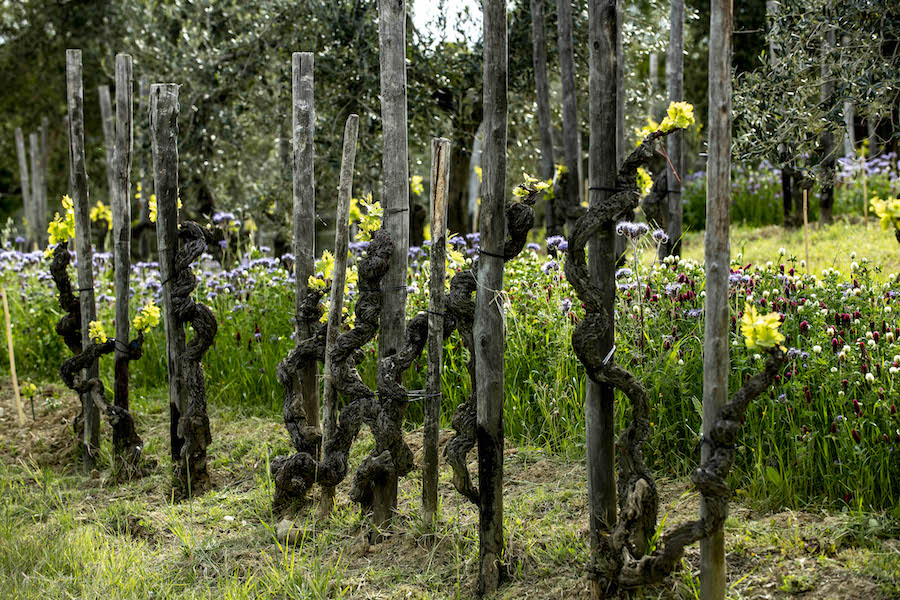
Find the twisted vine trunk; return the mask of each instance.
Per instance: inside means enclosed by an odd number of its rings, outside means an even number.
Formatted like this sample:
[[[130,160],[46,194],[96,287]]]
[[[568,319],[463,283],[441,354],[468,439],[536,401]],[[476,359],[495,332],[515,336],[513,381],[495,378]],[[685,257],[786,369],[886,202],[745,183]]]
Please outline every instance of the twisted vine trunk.
[[[74,295],[70,279],[67,272],[67,268],[71,261],[71,257],[68,247],[68,242],[61,242],[54,249],[49,271],[58,291],[58,300],[60,307],[65,313],[58,321],[55,326],[55,330],[73,354],[80,354],[82,350],[81,319],[81,311],[79,299]],[[73,419],[73,429],[77,439],[81,440],[84,433],[85,404],[82,398],[80,413]]]
[[[175,317],[180,328],[189,323],[195,334],[186,345],[180,359],[186,397],[183,401],[184,411],[179,418],[178,433],[184,442],[181,448],[180,461],[176,463],[175,474],[184,492],[191,496],[209,489],[210,482],[207,467],[207,448],[211,441],[202,358],[213,343],[217,330],[217,323],[214,315],[209,307],[192,299],[191,295],[197,284],[197,280],[191,269],[191,263],[207,250],[213,235],[192,221],[184,221],[179,230],[180,247],[175,258],[175,271],[171,284],[171,299]]]
[[[596,597],[612,597],[621,588],[632,588],[661,581],[679,565],[685,546],[706,538],[719,529],[727,516],[727,503],[730,491],[724,481],[735,459],[737,439],[745,411],[750,402],[773,383],[785,359],[784,353],[776,348],[770,352],[763,372],[754,376],[737,392],[712,421],[708,421],[704,460],[691,479],[702,495],[707,508],[699,520],[682,524],[663,537],[654,552],[646,553],[647,542],[657,527],[658,496],[654,480],[643,459],[642,448],[649,434],[649,400],[646,391],[634,375],[616,364],[604,343],[609,327],[609,309],[603,289],[591,277],[585,255],[587,245],[597,231],[615,222],[637,206],[640,196],[635,184],[637,168],[651,160],[653,145],[666,134],[658,131],[649,136],[625,161],[618,173],[614,188],[620,191],[603,202],[593,205],[578,222],[569,244],[565,269],[567,279],[585,306],[586,316],[574,329],[572,338],[573,350],[592,381],[613,386],[621,390],[631,401],[632,409],[628,426],[619,434],[616,443],[618,455],[617,468],[618,518],[607,531],[596,531],[591,563],[588,568]]]

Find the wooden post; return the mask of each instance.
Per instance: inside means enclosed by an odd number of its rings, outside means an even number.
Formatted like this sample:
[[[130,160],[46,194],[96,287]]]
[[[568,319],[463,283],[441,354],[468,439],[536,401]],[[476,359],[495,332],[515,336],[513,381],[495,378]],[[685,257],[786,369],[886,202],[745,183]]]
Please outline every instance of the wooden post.
[[[611,194],[610,189],[615,187],[617,174],[615,137],[608,134],[616,128],[616,82],[617,72],[616,47],[618,38],[616,0],[591,0],[589,4],[589,37],[591,50],[589,71],[590,107],[590,149],[589,156],[590,202],[592,206],[605,202]],[[587,461],[592,553],[596,553],[600,532],[612,528],[616,522],[615,439],[615,427],[613,411],[614,389],[610,384],[597,384],[588,379],[585,395]],[[602,289],[603,303],[608,312],[607,328],[599,342],[601,355],[614,351],[614,330],[613,310],[615,298],[616,239],[613,222],[609,221],[589,244],[589,263],[591,276]],[[593,598],[602,593],[601,586],[594,579],[592,590]]]
[[[345,125],[336,220],[335,246],[334,250],[335,262],[333,273],[326,338],[324,369],[323,416],[323,438],[322,442],[323,454],[337,429],[337,392],[333,383],[333,360],[332,356],[340,330],[347,261],[349,249],[349,209],[351,201],[358,131],[358,115],[350,114]],[[320,516],[326,516],[333,504],[334,488],[323,488],[320,506]]]
[[[71,179],[74,212],[77,270],[81,319],[82,343],[85,348],[91,343],[89,331],[90,322],[96,320],[96,310],[92,268],[91,230],[89,214],[88,179],[85,166],[84,131],[84,98],[82,76],[82,54],[80,49],[68,49],[67,54],[67,106],[70,127]],[[83,457],[82,465],[85,472],[93,470],[95,463],[95,454],[99,446],[99,411],[91,392],[82,396],[84,420]],[[85,372],[85,379],[97,378],[100,373],[96,362]]]
[[[580,191],[581,155],[579,139],[579,124],[576,97],[574,53],[572,27],[572,11],[571,0],[560,0],[558,4],[558,26],[562,92],[562,122],[565,162],[568,172],[568,184],[565,192],[566,196],[564,205],[567,209],[566,226],[566,235],[570,236],[575,224],[572,213],[568,207],[577,207],[580,203]],[[610,131],[615,131],[614,126]]]
[[[40,197],[40,153],[39,136],[37,132],[33,132],[29,136],[31,175],[31,191],[30,195],[31,203],[31,218],[33,221],[32,228],[33,232],[32,246],[37,249],[40,245],[40,238],[41,238],[37,216],[39,211]]]
[[[709,56],[709,124],[707,198],[707,226],[705,238],[706,291],[704,340],[703,403],[703,435],[707,437],[722,408],[728,400],[729,356],[729,313],[728,294],[730,261],[729,218],[730,203],[732,68],[732,0],[713,0],[711,6]],[[700,542],[701,556],[700,575],[701,599],[708,600],[724,599],[726,582],[724,534],[721,529]],[[711,445],[702,443],[701,460],[705,462],[710,458]],[[705,501],[701,496],[700,514],[703,519],[709,513]]]
[[[428,331],[428,353],[423,450],[423,504],[424,520],[427,527],[433,528],[436,522],[438,494],[438,449],[440,424],[442,355],[443,347],[445,272],[445,250],[447,230],[447,209],[449,190],[450,156],[450,141],[442,138],[434,138],[431,145],[432,155],[431,184],[431,236]]]
[[[406,0],[378,0],[382,123],[383,127],[383,182],[382,205],[384,209],[384,227],[394,243],[394,251],[391,255],[388,272],[383,281],[384,296],[379,335],[379,359],[396,354],[402,349],[405,339],[410,206],[409,190],[406,55]],[[390,515],[397,504],[397,476],[392,474],[383,483],[375,486],[373,503],[376,525],[381,526],[379,515]],[[379,373],[384,369],[379,361]]]
[[[533,61],[535,76],[535,84],[538,112],[538,119],[541,141],[541,178],[545,180],[552,180],[555,172],[554,149],[552,135],[550,100],[547,72],[546,42],[544,20],[544,0],[531,0],[532,31],[533,43]],[[545,223],[548,236],[561,233],[561,226],[556,222],[555,201],[551,200],[547,201]]]
[[[820,212],[819,219],[820,225],[831,224],[833,215],[835,172],[835,151],[834,134],[826,128],[821,135],[822,168],[820,196]],[[836,44],[836,33],[834,27],[828,25],[822,40],[821,73],[821,94],[820,99],[823,106],[829,106],[833,100],[835,88],[832,76],[832,52]]]
[[[315,154],[314,143],[315,121],[314,90],[314,54],[306,52],[292,54],[293,214],[293,253],[295,257],[295,315],[299,315],[307,290],[309,276],[314,275],[315,247],[315,187],[314,164]],[[312,364],[302,369],[298,374],[298,382],[308,426],[319,427],[319,390],[316,365]],[[313,335],[313,330],[304,322],[297,331],[297,344]]]
[[[150,95],[150,129],[154,174],[154,187],[157,197],[157,233],[160,273],[163,284],[163,307],[166,336],[167,365],[170,411],[170,428],[171,454],[173,465],[179,465],[184,438],[178,427],[180,418],[186,409],[187,396],[182,368],[182,356],[185,350],[186,338],[184,328],[177,320],[173,306],[170,279],[175,273],[175,258],[178,248],[178,155],[177,142],[178,84],[152,84]]]
[[[8,352],[10,367],[10,371],[18,417],[20,427],[25,424],[25,417],[17,379],[15,363],[13,338],[12,334],[10,313],[8,305],[7,293],[5,287],[1,291],[7,338]]]
[[[109,201],[111,201],[116,178],[114,160],[116,141],[116,115],[113,113],[110,90],[108,85],[100,85],[98,89],[102,125],[107,169],[108,195]]]
[[[132,60],[130,55],[120,53],[116,58],[116,103],[115,148],[111,169],[113,173],[111,190],[114,261],[115,265],[115,337],[117,341],[114,358],[114,405],[125,410],[129,410],[129,362],[127,348],[130,335],[130,319],[129,315],[131,251],[131,188],[130,181],[133,145],[132,112]],[[123,450],[128,440],[119,439],[120,432],[114,428],[113,446],[117,453]]]
[[[134,157],[137,163],[138,182],[140,189],[140,196],[138,204],[138,213],[139,223],[143,225],[139,234],[139,256],[145,261],[150,255],[150,243],[152,235],[150,224],[149,200],[152,193],[152,178],[147,176],[146,171],[147,130],[148,117],[149,89],[146,79],[140,78],[138,86],[139,97],[138,104],[138,116],[136,121],[138,146]]]
[[[669,220],[667,249],[671,255],[680,255],[683,230],[683,212],[681,186],[679,179],[683,174],[683,149],[682,144],[683,132],[677,130],[666,138],[666,150],[671,164],[667,170],[667,180]],[[684,90],[683,79],[684,68],[683,64],[684,44],[683,37],[684,15],[684,0],[671,0],[670,13],[670,33],[667,57],[667,72],[668,98],[670,103],[683,101]]]
[[[505,338],[502,294],[506,229],[505,203],[506,197],[506,170],[508,67],[507,17],[505,0],[484,0],[484,104],[485,136],[482,207],[480,218],[481,245],[484,251],[478,259],[476,309],[473,333],[476,357],[477,426],[479,476],[479,595],[494,593],[499,586],[500,564],[504,546],[503,517],[503,468],[504,352]]]
[[[38,188],[40,193],[39,202],[35,204],[36,212],[35,217],[38,236],[38,246],[42,248],[46,247],[48,239],[48,234],[47,230],[48,224],[47,215],[48,197],[47,186],[48,154],[49,120],[46,116],[42,117],[40,135],[40,164],[39,173],[40,179]]]
[[[33,214],[33,210],[31,198],[31,188],[28,159],[23,133],[21,128],[17,127],[15,130],[15,138],[19,165],[20,181],[22,191],[23,205],[23,215],[27,222],[26,237],[30,243],[34,240],[36,223]]]

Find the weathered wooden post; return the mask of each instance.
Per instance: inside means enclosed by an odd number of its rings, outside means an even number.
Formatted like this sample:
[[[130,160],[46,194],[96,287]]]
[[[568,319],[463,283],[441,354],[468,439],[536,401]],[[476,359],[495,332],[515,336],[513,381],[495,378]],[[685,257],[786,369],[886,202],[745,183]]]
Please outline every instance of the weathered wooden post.
[[[835,176],[836,150],[833,133],[830,129],[826,128],[821,135],[822,171],[820,198],[820,225],[828,224],[832,222],[835,188]],[[835,90],[834,81],[832,77],[832,55],[836,42],[836,33],[834,27],[828,25],[822,44],[821,71],[821,102],[823,106],[828,106],[832,103]],[[870,141],[870,156],[874,156],[875,150]]]
[[[31,218],[34,222],[31,227],[34,233],[34,237],[32,243],[34,247],[39,247],[41,238],[40,225],[38,221],[39,206],[41,201],[40,176],[40,160],[41,153],[39,141],[39,135],[36,131],[29,135],[31,175],[31,190],[30,194],[31,204]]]
[[[732,0],[713,0],[711,6],[709,56],[709,124],[707,198],[707,225],[705,238],[706,294],[704,339],[703,406],[703,435],[708,438],[722,408],[728,400],[729,356],[729,324],[728,283],[730,264],[729,217],[730,202],[731,134],[731,121]],[[700,580],[702,600],[716,600],[725,598],[725,557],[724,534],[721,528],[700,543],[701,553]],[[711,457],[711,444],[702,444],[701,459],[704,463]],[[702,519],[711,511],[701,496],[700,514]]]
[[[541,142],[541,178],[545,180],[551,180],[554,176],[555,169],[553,141],[552,136],[549,88],[547,73],[547,64],[544,13],[544,0],[531,0],[533,56],[533,63],[535,74],[535,84],[538,112],[538,119]],[[562,230],[556,219],[555,197],[546,203],[545,224],[548,237],[560,234]]]
[[[293,244],[295,283],[295,314],[297,318],[297,345],[314,335],[311,325],[299,319],[303,302],[308,292],[308,279],[314,274],[315,246],[315,187],[314,164],[315,153],[314,144],[315,120],[314,89],[314,54],[306,52],[292,54],[293,182]],[[319,388],[316,377],[317,369],[314,362],[301,369],[297,377],[302,399],[302,405],[309,427],[319,427]]]
[[[438,487],[438,453],[441,399],[441,381],[444,319],[445,261],[447,226],[447,208],[449,192],[450,140],[435,137],[432,141],[431,198],[431,234],[428,331],[428,359],[425,401],[425,415],[423,449],[423,509],[425,525],[433,528],[437,515]]]
[[[409,238],[409,188],[406,53],[406,0],[378,0],[379,23],[381,106],[383,133],[383,182],[382,205],[384,209],[384,227],[394,243],[394,251],[391,256],[389,270],[384,280],[384,299],[379,336],[379,359],[396,354],[403,348],[406,322],[407,273]],[[381,526],[377,515],[386,512],[390,515],[397,502],[397,476],[391,473],[380,485],[376,485],[374,503],[377,525]],[[379,360],[379,375],[384,370]]]
[[[70,128],[71,181],[75,228],[77,269],[81,318],[82,346],[87,348],[91,343],[89,329],[90,323],[96,320],[96,311],[92,267],[91,233],[89,211],[88,179],[85,167],[84,132],[84,98],[82,78],[82,54],[80,49],[68,49],[66,54],[67,96],[67,106]],[[94,402],[93,393],[85,393],[81,398],[84,418],[83,449],[82,465],[85,472],[90,472],[95,466],[95,453],[99,446],[99,410]],[[86,371],[85,379],[97,378],[100,372],[95,361]]]
[[[608,134],[616,128],[616,46],[619,33],[617,29],[616,0],[590,0],[589,8],[590,67],[589,71],[590,101],[590,137],[589,168],[590,202],[592,206],[605,202],[613,194],[617,174],[615,137]],[[597,553],[600,532],[613,527],[616,521],[615,428],[613,409],[614,389],[611,384],[601,384],[587,380],[585,396],[587,460],[592,552]],[[616,257],[614,223],[610,221],[601,227],[597,236],[589,246],[589,264],[591,277],[603,292],[602,304],[607,310],[608,320],[606,329],[599,341],[599,352],[605,356],[614,351],[615,324],[613,318],[616,286],[615,281]],[[593,580],[593,597],[599,597],[601,591],[598,582]]]
[[[577,109],[575,79],[575,68],[572,27],[572,9],[571,0],[560,0],[558,4],[558,27],[562,90],[562,100],[563,144],[568,178],[565,190],[566,235],[570,237],[580,210],[580,185],[579,174],[581,170],[581,156],[578,113]],[[614,131],[614,123],[609,131]]]
[[[48,205],[47,176],[49,157],[49,149],[48,145],[49,131],[49,120],[45,115],[41,121],[40,146],[41,144],[40,169],[40,201],[36,206],[36,218],[38,233],[38,243],[39,247],[46,247],[48,239],[47,226],[48,228],[47,209]]]
[[[160,273],[163,283],[163,299],[170,412],[171,457],[174,465],[179,465],[184,438],[179,431],[179,421],[185,409],[185,385],[181,365],[186,343],[184,328],[177,320],[173,303],[171,280],[175,274],[175,258],[178,248],[178,157],[177,142],[178,84],[152,84],[150,95],[150,129],[154,174],[154,187],[157,197],[157,233]]]
[[[110,89],[108,85],[99,85],[98,90],[106,160],[108,190],[109,202],[112,199],[116,176],[115,159],[116,137],[116,116],[113,112]]]
[[[331,296],[329,302],[328,325],[326,336],[324,368],[323,417],[323,432],[322,449],[326,448],[329,442],[336,434],[338,413],[337,404],[337,391],[334,384],[334,360],[333,355],[340,330],[349,243],[349,209],[351,201],[358,132],[358,115],[350,114],[345,125],[343,149],[339,185],[339,192],[336,219],[335,246],[334,250],[335,262],[332,278]],[[323,487],[320,505],[320,516],[326,516],[333,504],[334,487]]]
[[[680,178],[683,172],[683,149],[682,145],[683,133],[676,130],[666,138],[666,150],[671,164],[667,170],[668,210],[669,214],[668,225],[668,234],[669,240],[664,246],[667,254],[680,255],[683,230],[683,210]],[[667,55],[667,82],[669,103],[684,101],[683,71],[683,61],[684,45],[683,38],[684,16],[684,0],[671,0],[670,13],[670,36]]]
[[[503,468],[504,352],[505,338],[502,294],[506,229],[505,201],[506,175],[508,55],[506,2],[502,0],[485,0],[483,4],[484,18],[484,102],[485,138],[482,205],[479,225],[482,249],[478,262],[474,341],[476,357],[477,427],[479,478],[479,570],[478,589],[481,596],[496,591],[499,584],[501,558],[504,546],[503,517]]]
[[[115,336],[117,343],[114,358],[114,405],[125,410],[130,410],[129,391],[129,354],[127,346],[130,333],[129,301],[130,297],[131,237],[131,191],[130,180],[133,144],[132,115],[132,62],[130,54],[119,54],[116,58],[116,105],[115,148],[111,168],[113,172],[111,194],[113,221],[113,242],[115,269]],[[112,444],[118,455],[128,441],[120,438],[121,432],[114,428]]]
[[[139,246],[138,254],[145,261],[150,255],[150,244],[152,236],[152,225],[150,220],[149,201],[152,191],[152,177],[148,177],[146,173],[148,137],[147,133],[149,95],[149,89],[146,79],[140,78],[138,85],[139,96],[138,105],[137,135],[138,141],[137,150],[134,157],[137,163],[138,185],[138,219],[139,226],[138,231]]]
[[[26,238],[28,238],[29,243],[33,243],[35,236],[36,221],[33,215],[33,208],[31,196],[31,186],[29,172],[29,166],[23,131],[18,126],[15,130],[15,137],[19,167],[20,180],[23,202],[23,215],[27,222]]]

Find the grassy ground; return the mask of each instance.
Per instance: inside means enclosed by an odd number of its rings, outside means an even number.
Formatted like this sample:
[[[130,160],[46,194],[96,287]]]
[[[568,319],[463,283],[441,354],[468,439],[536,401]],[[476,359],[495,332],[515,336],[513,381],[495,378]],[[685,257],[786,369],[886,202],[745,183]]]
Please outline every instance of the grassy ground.
[[[44,385],[39,396],[53,399],[38,406],[23,428],[17,422],[8,384],[0,392],[0,598],[57,598],[114,599],[153,598],[241,599],[274,598],[473,598],[477,555],[477,512],[451,489],[448,468],[441,471],[441,525],[431,541],[419,521],[420,474],[417,470],[401,483],[399,517],[383,543],[370,546],[364,522],[340,488],[336,510],[328,521],[316,521],[312,506],[294,515],[291,538],[280,543],[276,532],[284,516],[270,512],[271,483],[266,474],[269,458],[288,449],[287,435],[277,419],[241,418],[213,407],[211,461],[215,489],[192,502],[172,502],[166,439],[168,425],[162,396],[136,394],[135,405],[147,457],[159,463],[148,477],[128,483],[115,483],[106,469],[84,476],[77,474],[69,420],[77,411],[77,400],[57,387]],[[877,600],[900,596],[900,543],[890,537],[892,524],[879,515],[811,511],[768,514],[735,502],[727,526],[730,598],[831,598]],[[588,557],[585,469],[583,461],[557,457],[538,449],[509,447],[506,452],[505,510],[508,575],[498,598],[587,598],[586,562]],[[662,480],[661,520],[666,528],[697,515],[698,499],[683,480]],[[637,598],[697,598],[698,550],[692,547],[685,558],[683,569],[664,585],[637,594]],[[353,453],[354,464],[368,450],[369,438],[362,436]],[[414,451],[421,447],[421,431],[408,434]]]
[[[848,220],[842,219],[827,227],[819,228],[818,223],[811,223],[809,233],[809,267],[811,273],[818,274],[825,268],[833,267],[849,274],[850,252],[856,252],[858,261],[863,257],[869,258],[870,263],[883,267],[885,273],[895,273],[900,271],[900,248],[892,232],[881,230],[877,219],[870,219],[868,230],[861,219]],[[779,248],[785,248],[786,256],[781,262],[795,256],[797,263],[806,258],[804,228],[787,229],[777,226],[755,227],[732,226],[731,231],[732,257],[743,254],[742,263],[756,263],[779,262]],[[703,262],[705,231],[686,233],[683,248],[685,256]]]

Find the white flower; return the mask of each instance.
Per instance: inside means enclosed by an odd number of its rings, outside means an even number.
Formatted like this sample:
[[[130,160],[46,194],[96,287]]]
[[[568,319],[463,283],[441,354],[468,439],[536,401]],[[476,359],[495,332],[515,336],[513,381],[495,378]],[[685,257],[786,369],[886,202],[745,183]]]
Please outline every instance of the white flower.
[[[893,342],[894,340],[894,335],[892,331],[888,331],[885,335],[886,338],[888,342]]]
[[[833,373],[837,373],[838,371],[837,367],[831,367],[830,371]]]
[[[890,306],[885,306],[884,308],[884,312],[887,313],[891,313],[892,309]]]
[[[736,257],[736,259],[739,263],[740,262],[743,260],[743,255],[742,253],[738,253]]]
[[[773,267],[773,262],[771,261],[767,261],[766,265],[767,269]]]
[[[857,271],[859,268],[859,264],[855,262],[852,262],[850,266],[851,272]]]
[[[822,347],[819,345],[814,345],[812,349],[813,353],[820,354],[822,351]]]
[[[851,261],[855,261],[857,256],[856,252],[854,251],[850,253],[850,257]]]
[[[780,247],[778,251],[780,256],[784,256],[786,253],[786,251],[784,247]]]
[[[900,355],[895,355],[893,358],[893,362],[896,363],[900,364]]]
[[[850,346],[849,345],[845,345],[842,349],[842,353],[848,353],[852,350]]]
[[[897,374],[900,370],[896,367],[893,366],[889,368],[889,372],[892,374]]]
[[[757,361],[761,359],[761,355],[757,353],[753,355],[754,360],[758,360]]]
[[[801,260],[799,264],[800,264],[801,269],[806,268],[806,262],[805,260]]]
[[[679,365],[682,366],[685,364],[683,359],[679,359],[678,362]]]
[[[872,340],[873,338],[874,337],[872,332],[871,331],[867,331],[866,334],[867,339]]]
[[[871,348],[875,348],[876,346],[876,342],[873,340],[875,339],[870,339],[867,343],[867,345]]]
[[[853,321],[854,325],[858,325],[860,324],[860,320],[858,319],[854,319]]]
[[[638,304],[634,304],[632,308],[632,309],[635,314],[639,314],[641,309],[639,305]]]
[[[843,390],[839,390],[838,392],[838,396],[843,397],[845,395]]]
[[[861,263],[865,265],[866,264],[868,263],[868,258],[866,257],[862,257],[860,260]]]
[[[866,374],[866,380],[868,383],[872,383],[876,380],[875,379],[874,375],[871,372]]]
[[[769,290],[764,290],[762,293],[763,297],[766,298],[767,298],[771,295]]]
[[[706,296],[706,294],[705,290],[703,291],[701,291],[699,295],[700,298],[705,298]]]

